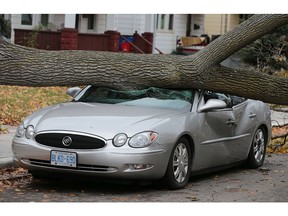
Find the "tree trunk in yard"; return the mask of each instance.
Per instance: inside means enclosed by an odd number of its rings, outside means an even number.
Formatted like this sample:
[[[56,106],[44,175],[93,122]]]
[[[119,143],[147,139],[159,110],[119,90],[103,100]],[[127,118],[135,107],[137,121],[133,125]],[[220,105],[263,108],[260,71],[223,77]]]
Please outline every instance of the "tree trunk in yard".
[[[11,44],[0,38],[0,85],[41,86],[74,86],[78,85],[91,84],[121,88],[140,88],[150,86],[158,87],[181,88],[198,88],[231,94],[253,99],[258,99],[270,103],[288,105],[288,79],[268,75],[251,71],[230,69],[219,65],[221,62],[240,49],[262,36],[285,24],[288,24],[288,14],[282,14],[276,15],[271,14],[267,15],[256,15],[241,24],[233,30],[218,38],[196,54],[189,56],[165,55],[152,55],[86,51],[54,51],[38,50]]]

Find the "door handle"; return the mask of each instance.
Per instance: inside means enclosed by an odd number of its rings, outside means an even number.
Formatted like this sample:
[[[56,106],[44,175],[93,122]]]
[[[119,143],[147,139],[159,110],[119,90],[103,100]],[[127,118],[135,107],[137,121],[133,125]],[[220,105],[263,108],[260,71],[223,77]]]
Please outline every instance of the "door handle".
[[[230,119],[225,123],[229,126],[227,127],[231,127],[231,126],[236,124],[236,121],[231,119]]]
[[[258,115],[254,113],[250,113],[249,116],[249,118],[253,119],[254,118]]]

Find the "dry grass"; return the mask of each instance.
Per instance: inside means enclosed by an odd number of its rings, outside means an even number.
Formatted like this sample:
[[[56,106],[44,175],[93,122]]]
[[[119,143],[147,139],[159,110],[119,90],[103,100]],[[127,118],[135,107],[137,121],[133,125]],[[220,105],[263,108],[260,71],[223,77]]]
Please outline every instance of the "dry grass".
[[[30,87],[8,86],[0,86],[0,129],[2,124],[7,125],[18,125],[23,119],[34,111],[44,107],[58,103],[68,101],[72,99],[69,96],[65,94],[67,87]]]

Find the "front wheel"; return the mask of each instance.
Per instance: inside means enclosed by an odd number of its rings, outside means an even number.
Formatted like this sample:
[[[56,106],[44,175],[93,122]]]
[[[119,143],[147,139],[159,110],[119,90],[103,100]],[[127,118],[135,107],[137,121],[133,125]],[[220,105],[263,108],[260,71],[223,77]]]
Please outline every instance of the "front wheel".
[[[262,166],[263,163],[265,158],[266,152],[267,138],[265,130],[261,127],[256,130],[256,131],[253,138],[250,150],[246,163],[249,168],[254,168],[254,169],[259,167]]]
[[[185,138],[180,138],[177,142],[173,148],[169,161],[165,175],[163,179],[166,186],[171,189],[179,189],[184,187],[188,183],[191,171],[192,158],[191,155],[191,149],[188,140]]]

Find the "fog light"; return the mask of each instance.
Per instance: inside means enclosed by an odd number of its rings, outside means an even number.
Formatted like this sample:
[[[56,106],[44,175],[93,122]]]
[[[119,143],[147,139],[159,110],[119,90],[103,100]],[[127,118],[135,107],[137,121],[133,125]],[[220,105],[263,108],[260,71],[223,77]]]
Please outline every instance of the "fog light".
[[[150,164],[132,164],[131,163],[130,168],[134,170],[139,170],[148,169],[154,167]]]
[[[26,133],[25,134],[27,139],[33,138],[32,137],[34,134],[34,127],[31,125],[29,125],[26,130]]]
[[[128,138],[126,134],[122,133],[118,134],[113,138],[113,145],[117,147],[121,147],[122,146],[126,143],[127,139]]]
[[[23,122],[22,122],[19,126],[16,131],[16,136],[18,137],[22,137],[23,136],[25,132],[25,128]]]

